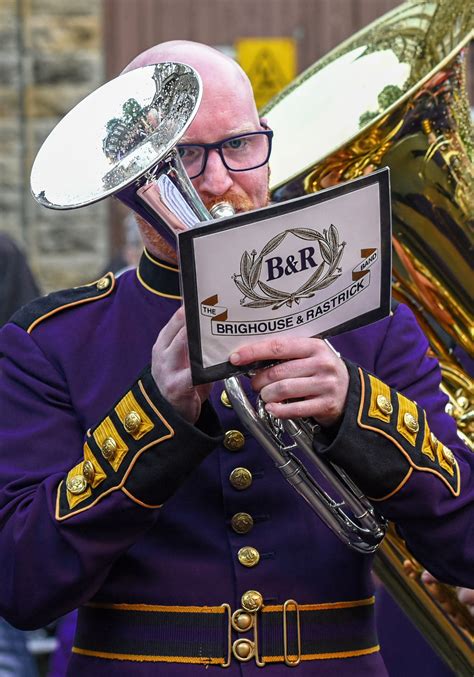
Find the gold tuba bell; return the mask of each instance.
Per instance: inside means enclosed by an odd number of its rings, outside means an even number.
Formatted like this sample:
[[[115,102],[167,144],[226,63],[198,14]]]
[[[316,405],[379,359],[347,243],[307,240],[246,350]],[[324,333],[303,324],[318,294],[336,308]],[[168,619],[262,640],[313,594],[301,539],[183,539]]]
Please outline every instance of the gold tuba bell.
[[[364,175],[384,165],[391,168],[393,236],[393,297],[410,305],[429,340],[432,352],[441,361],[442,387],[450,399],[446,409],[456,418],[459,435],[474,452],[474,386],[466,368],[472,355],[472,232],[474,208],[473,133],[466,87],[466,48],[473,36],[474,4],[460,0],[408,0],[336,48],[303,73],[262,110],[277,139],[272,157],[272,200],[286,200]],[[459,603],[451,587],[440,583],[435,597],[421,580],[422,569],[392,528],[386,537],[375,558],[375,572],[431,644],[458,675],[474,675],[474,622],[468,610]],[[439,600],[441,596],[456,606],[456,621],[444,611]]]

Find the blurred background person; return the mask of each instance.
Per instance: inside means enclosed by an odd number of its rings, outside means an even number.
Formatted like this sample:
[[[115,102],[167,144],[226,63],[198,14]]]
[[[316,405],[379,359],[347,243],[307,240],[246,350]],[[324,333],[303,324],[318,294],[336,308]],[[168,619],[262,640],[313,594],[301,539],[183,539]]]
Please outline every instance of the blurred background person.
[[[40,295],[40,289],[32,273],[25,256],[11,237],[5,233],[0,233],[0,326],[6,323],[13,313],[25,304]]]
[[[0,233],[0,326],[6,323],[13,313],[25,304],[40,295],[40,289],[31,271],[25,256],[10,236],[4,233]],[[37,677],[38,674],[35,661],[27,647],[27,633],[16,629],[0,617],[0,677]]]

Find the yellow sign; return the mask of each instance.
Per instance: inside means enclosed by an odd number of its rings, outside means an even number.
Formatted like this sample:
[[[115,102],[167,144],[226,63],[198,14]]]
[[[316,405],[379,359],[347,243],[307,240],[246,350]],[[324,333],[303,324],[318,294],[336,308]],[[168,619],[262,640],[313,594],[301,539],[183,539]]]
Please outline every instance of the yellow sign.
[[[259,109],[295,78],[296,74],[296,48],[295,41],[290,38],[249,38],[236,41],[236,54],[238,62],[247,74],[252,84],[257,104]]]

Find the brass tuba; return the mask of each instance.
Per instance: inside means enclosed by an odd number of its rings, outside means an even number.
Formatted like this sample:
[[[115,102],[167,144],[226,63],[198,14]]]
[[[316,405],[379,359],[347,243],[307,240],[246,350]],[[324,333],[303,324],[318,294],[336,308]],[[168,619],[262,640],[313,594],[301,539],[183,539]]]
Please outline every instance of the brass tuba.
[[[409,0],[352,37],[304,72],[262,111],[277,140],[272,157],[272,197],[279,202],[366,174],[383,165],[391,168],[394,264],[393,269],[393,297],[410,305],[429,339],[432,352],[440,360],[443,389],[449,397],[448,411],[456,418],[459,435],[474,452],[474,385],[465,368],[472,355],[472,234],[474,207],[473,134],[466,88],[466,48],[473,36],[474,5],[460,0]],[[439,583],[437,600],[421,580],[422,568],[412,556],[391,528],[375,558],[375,571],[409,616],[457,675],[474,674],[474,622],[450,587]],[[439,602],[440,594],[456,606],[456,621],[446,614]]]

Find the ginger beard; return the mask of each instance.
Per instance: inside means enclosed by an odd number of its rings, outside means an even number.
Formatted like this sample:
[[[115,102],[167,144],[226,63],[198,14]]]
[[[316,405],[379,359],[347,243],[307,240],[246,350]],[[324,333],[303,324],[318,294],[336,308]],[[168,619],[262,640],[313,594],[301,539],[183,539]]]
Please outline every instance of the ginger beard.
[[[138,214],[134,214],[146,248],[150,253],[158,258],[171,263],[177,265],[177,260],[176,249],[152,226],[142,217]],[[209,210],[216,204],[223,202],[231,203],[236,213],[251,211],[255,208],[252,201],[249,196],[241,191],[236,193],[232,188],[219,196],[203,194],[200,196],[205,206]],[[271,201],[268,194],[265,207]]]

